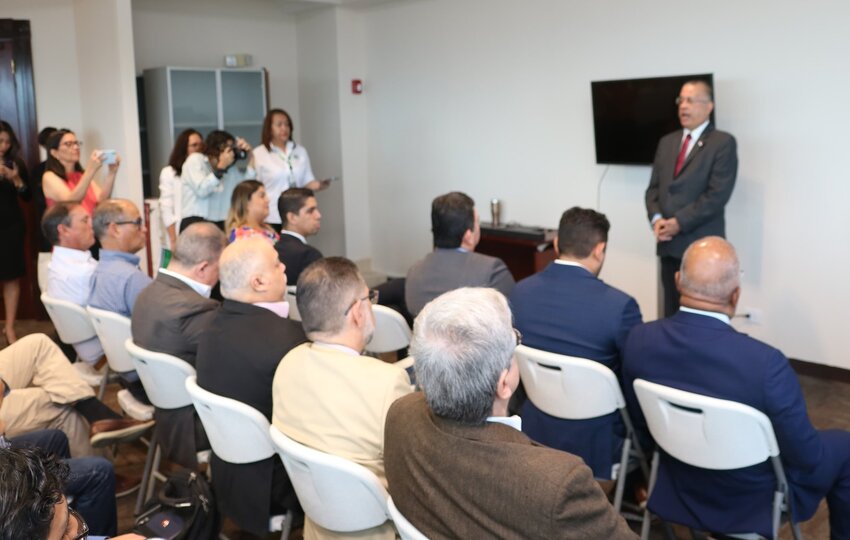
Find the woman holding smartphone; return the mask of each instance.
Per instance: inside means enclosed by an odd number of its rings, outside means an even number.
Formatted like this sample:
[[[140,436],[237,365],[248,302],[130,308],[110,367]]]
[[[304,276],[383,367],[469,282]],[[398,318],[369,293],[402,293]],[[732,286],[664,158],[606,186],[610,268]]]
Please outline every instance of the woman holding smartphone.
[[[305,148],[295,143],[293,136],[294,128],[290,115],[282,109],[271,109],[266,115],[262,130],[262,143],[254,149],[255,168],[258,180],[264,184],[270,201],[268,222],[279,232],[281,227],[281,217],[278,210],[278,198],[283,192],[291,187],[304,187],[317,191],[327,189],[330,180],[316,180],[311,168],[309,156]]]
[[[49,139],[47,144],[48,158],[42,184],[48,208],[56,202],[74,201],[80,203],[90,216],[98,203],[110,197],[120,163],[120,157],[114,154],[108,154],[101,150],[94,150],[91,154],[85,170],[80,163],[82,142],[78,140],[74,132],[67,129],[59,129]],[[107,164],[107,173],[102,182],[95,181],[95,177],[104,164]]]
[[[10,125],[4,121],[0,121],[0,274],[5,312],[3,334],[7,345],[14,343],[17,339],[14,328],[20,294],[20,278],[25,274],[24,253],[24,242],[26,227],[23,214],[18,203],[18,199],[26,201],[31,199],[26,165],[20,156],[20,145]]]

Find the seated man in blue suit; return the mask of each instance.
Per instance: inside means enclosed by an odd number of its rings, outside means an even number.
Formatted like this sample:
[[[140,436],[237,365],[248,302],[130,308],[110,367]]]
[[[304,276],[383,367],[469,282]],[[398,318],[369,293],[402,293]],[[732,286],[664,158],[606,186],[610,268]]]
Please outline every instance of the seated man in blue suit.
[[[740,294],[738,261],[734,248],[721,237],[706,237],[693,243],[686,251],[676,281],[681,298],[681,310],[671,317],[638,326],[630,333],[625,344],[623,369],[624,391],[636,428],[645,430],[645,421],[633,390],[633,381],[638,378],[696,393],[741,403],[762,411],[772,423],[790,486],[794,521],[805,521],[813,516],[821,499],[825,496],[829,507],[831,538],[850,538],[850,433],[836,430],[816,431],[810,422],[798,381],[785,356],[778,350],[737,331],[730,325]],[[666,456],[661,460],[656,485],[649,501],[649,507],[659,509],[667,518],[693,527],[721,532],[753,531],[769,537],[771,533],[770,514],[775,478],[770,462],[731,471],[714,471],[695,468]]]
[[[593,210],[575,207],[563,212],[554,246],[559,258],[539,273],[518,282],[510,297],[516,327],[520,330],[527,345],[540,350],[598,361],[619,375],[622,346],[629,331],[642,320],[638,305],[632,297],[606,284],[598,278],[604,262],[610,224],[604,215]],[[625,431],[618,413],[591,420],[566,420],[553,417],[541,411],[529,399],[522,408],[523,431],[537,442],[581,456],[591,468],[597,478],[611,479],[613,463],[618,463]]]

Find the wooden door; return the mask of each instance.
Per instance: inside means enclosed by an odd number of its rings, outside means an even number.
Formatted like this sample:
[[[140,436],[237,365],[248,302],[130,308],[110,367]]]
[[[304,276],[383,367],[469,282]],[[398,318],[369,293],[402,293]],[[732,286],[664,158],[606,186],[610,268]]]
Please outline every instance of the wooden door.
[[[31,51],[29,21],[8,19],[0,19],[0,97],[0,117],[11,125],[22,147],[22,156],[31,174],[30,180],[31,188],[33,183],[32,173],[39,162],[36,113]],[[22,207],[27,225],[27,232],[25,244],[26,274],[21,282],[21,296],[18,311],[18,319],[33,318],[46,319],[46,314],[40,303],[37,281],[37,226],[35,213],[31,203],[23,203]]]

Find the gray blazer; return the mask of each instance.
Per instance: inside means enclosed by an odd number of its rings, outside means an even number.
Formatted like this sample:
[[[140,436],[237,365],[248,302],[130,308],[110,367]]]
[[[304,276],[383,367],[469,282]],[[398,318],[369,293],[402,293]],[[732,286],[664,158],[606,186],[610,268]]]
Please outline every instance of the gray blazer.
[[[735,138],[728,133],[716,130],[709,124],[691,150],[678,176],[674,176],[675,164],[681,146],[683,130],[679,130],[664,136],[658,144],[649,185],[645,194],[645,201],[649,219],[659,213],[665,218],[676,217],[682,231],[671,240],[657,243],[657,255],[681,258],[686,248],[694,241],[706,236],[725,236],[725,206],[732,194],[737,172],[738,162]]]
[[[473,252],[464,252],[453,249],[437,248],[411,267],[407,274],[405,288],[405,299],[410,315],[416,316],[427,303],[443,293],[462,287],[493,287],[508,296],[516,283],[503,261],[497,258]]]
[[[185,360],[194,366],[201,332],[208,327],[215,315],[219,302],[203,297],[177,278],[160,273],[153,282],[139,293],[131,317],[131,327],[134,343],[151,351],[167,353]],[[197,467],[196,450],[208,447],[202,426],[196,421],[193,406],[170,410],[156,409],[155,413],[157,438],[163,448],[164,457],[191,469]]]

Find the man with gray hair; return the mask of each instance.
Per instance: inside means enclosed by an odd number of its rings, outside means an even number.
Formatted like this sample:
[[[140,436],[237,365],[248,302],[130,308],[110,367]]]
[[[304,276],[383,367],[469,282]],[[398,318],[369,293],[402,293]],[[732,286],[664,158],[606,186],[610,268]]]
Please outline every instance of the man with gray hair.
[[[172,258],[167,268],[160,269],[155,280],[138,295],[131,317],[131,327],[134,342],[143,348],[176,356],[194,366],[201,334],[212,321],[219,303],[209,298],[212,288],[219,278],[219,258],[226,242],[225,234],[211,222],[198,222],[190,225],[179,235]],[[163,453],[169,459],[187,467],[196,467],[196,444],[191,435],[194,431],[198,443],[206,446],[202,429],[195,433],[194,409],[190,406],[173,410],[156,410],[158,437],[164,448]]]
[[[309,447],[353,461],[372,471],[385,483],[384,466],[384,422],[389,406],[398,398],[411,392],[409,377],[403,369],[362,354],[376,327],[371,305],[378,299],[374,291],[370,291],[354,263],[342,257],[330,257],[316,261],[303,271],[297,283],[297,301],[305,333],[312,342],[298,346],[284,357],[276,371],[273,383],[273,424],[289,437]],[[387,522],[373,529],[356,533],[356,538],[396,538],[392,523]],[[304,538],[339,538],[339,534],[321,528],[306,516]]]
[[[850,433],[842,431],[816,431],[810,422],[797,378],[785,356],[778,350],[735,330],[730,324],[740,297],[739,264],[734,248],[720,236],[699,239],[685,250],[676,280],[682,306],[672,317],[637,326],[630,333],[624,347],[623,390],[636,430],[648,439],[646,423],[633,389],[633,381],[639,378],[695,393],[745,404],[764,413],[772,423],[790,487],[794,522],[811,519],[824,495],[828,501],[831,538],[850,538]],[[731,471],[699,469],[662,454],[657,480],[649,501],[650,508],[665,508],[665,518],[694,528],[722,533],[752,531],[766,537],[772,534],[771,503],[776,482],[770,462]]]
[[[92,276],[92,288],[88,303],[92,307],[114,312],[126,317],[130,317],[137,295],[153,280],[139,268],[140,258],[135,254],[144,247],[146,228],[136,205],[126,199],[109,199],[98,204],[93,215],[93,229],[101,245],[98,264]]]
[[[301,325],[287,318],[289,306],[284,300],[287,281],[284,265],[278,259],[276,250],[266,238],[257,236],[236,240],[223,251],[220,260],[220,284],[224,301],[200,339],[196,365],[198,385],[213,393],[246,403],[272,421],[272,381],[281,359],[296,346],[306,341]],[[297,500],[282,463],[277,455],[256,463],[238,465],[224,462],[214,454],[211,461],[213,484],[221,508],[240,528],[262,537],[268,532],[269,517],[298,507]]]
[[[598,538],[637,538],[607,500],[588,467],[576,456],[537,444],[521,433],[519,417],[507,417],[507,405],[519,382],[519,371],[513,354],[521,336],[512,328],[511,314],[504,296],[492,288],[462,288],[446,293],[427,304],[416,319],[411,352],[416,360],[416,375],[423,392],[401,398],[392,405],[386,419],[384,456],[390,492],[401,513],[428,538],[558,538],[575,539]]]

